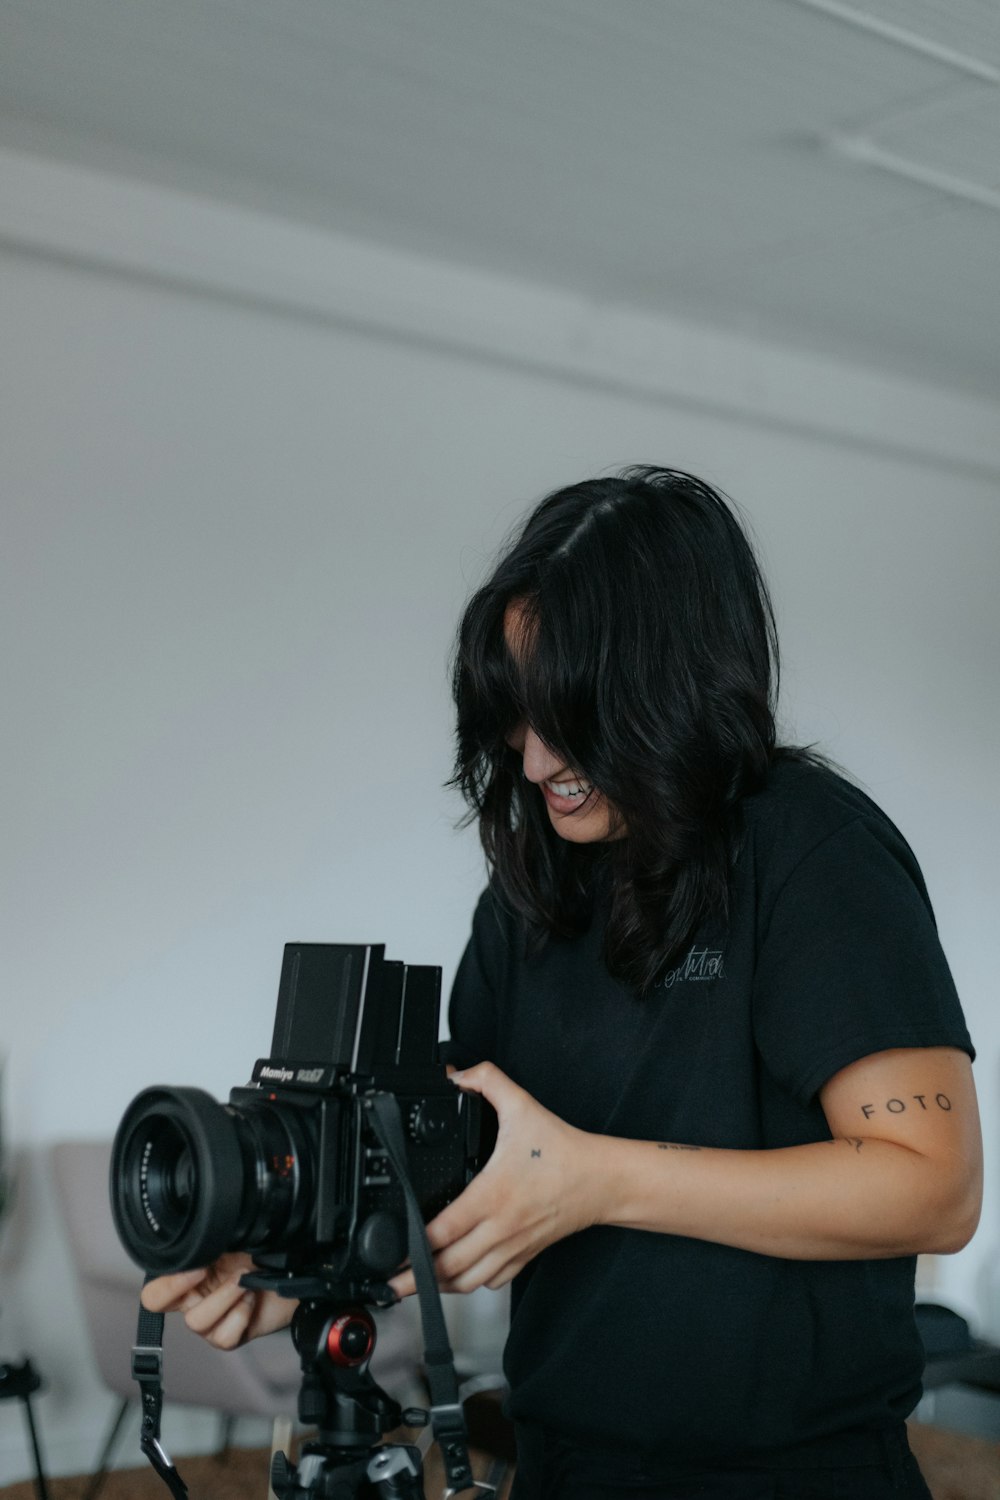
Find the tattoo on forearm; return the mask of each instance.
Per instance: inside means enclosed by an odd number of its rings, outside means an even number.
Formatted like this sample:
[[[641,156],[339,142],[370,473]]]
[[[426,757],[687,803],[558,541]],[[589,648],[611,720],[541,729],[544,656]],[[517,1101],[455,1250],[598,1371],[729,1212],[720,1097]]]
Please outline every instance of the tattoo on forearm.
[[[659,1150],[685,1151],[696,1152],[702,1149],[700,1146],[692,1145],[658,1142],[657,1145]]]
[[[531,1153],[531,1158],[540,1158],[542,1154],[541,1149],[532,1148]]]
[[[891,1098],[882,1106],[888,1113],[898,1115],[904,1113],[908,1107],[907,1101],[899,1098]],[[946,1112],[952,1111],[952,1104],[948,1096],[940,1092],[934,1095],[934,1102],[939,1110]],[[930,1107],[928,1103],[928,1096],[924,1094],[915,1094],[911,1096],[911,1101],[915,1101],[921,1110],[926,1112]],[[861,1106],[861,1110],[866,1119],[870,1119],[879,1107],[870,1103]]]

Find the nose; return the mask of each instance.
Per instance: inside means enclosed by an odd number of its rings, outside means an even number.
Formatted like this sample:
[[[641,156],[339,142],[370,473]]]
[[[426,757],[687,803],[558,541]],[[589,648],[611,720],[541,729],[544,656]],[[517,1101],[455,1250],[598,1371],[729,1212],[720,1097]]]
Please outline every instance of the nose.
[[[536,784],[552,778],[560,771],[564,769],[563,761],[544,743],[530,726],[525,726],[523,733],[523,744],[517,747],[521,750],[523,761],[523,769],[526,779]]]

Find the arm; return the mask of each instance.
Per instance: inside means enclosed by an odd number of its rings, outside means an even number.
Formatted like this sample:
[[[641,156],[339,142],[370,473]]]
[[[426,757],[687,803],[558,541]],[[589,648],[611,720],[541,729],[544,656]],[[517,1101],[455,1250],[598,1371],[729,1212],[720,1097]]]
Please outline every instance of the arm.
[[[489,1063],[460,1074],[460,1086],[482,1093],[498,1109],[500,1128],[495,1155],[464,1193],[427,1227],[444,1288],[459,1291],[504,1284],[547,1245],[586,1226],[602,1224],[705,1239],[772,1256],[795,1259],[865,1259],[957,1250],[969,1240],[978,1220],[982,1173],[978,1117],[969,1059],[954,1048],[900,1050],[874,1054],[839,1072],[820,1093],[833,1141],[771,1150],[732,1150],[601,1137],[576,1130],[548,1112]],[[411,1289],[407,1273],[394,1283],[403,1295]]]
[[[766,1151],[707,1150],[671,1153],[665,1190],[648,1191],[657,1145],[638,1151],[635,1143],[609,1143],[608,1166],[613,1169],[605,1222],[690,1235],[778,1257],[798,1259],[861,1259],[956,1251],[969,1241],[978,1221],[982,1188],[982,1152],[971,1066],[966,1054],[949,1048],[887,1051],[865,1058],[836,1074],[819,1093],[833,1141]]]

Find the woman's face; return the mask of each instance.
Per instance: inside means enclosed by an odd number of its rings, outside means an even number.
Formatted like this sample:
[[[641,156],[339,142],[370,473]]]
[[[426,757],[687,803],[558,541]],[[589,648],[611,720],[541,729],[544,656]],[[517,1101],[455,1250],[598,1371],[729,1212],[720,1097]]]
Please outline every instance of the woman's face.
[[[587,779],[547,746],[527,723],[523,722],[508,734],[507,743],[522,757],[524,778],[538,786],[554,830],[560,837],[575,843],[599,842],[621,836],[624,830],[620,828],[605,797]],[[504,635],[509,650],[516,661],[521,659],[530,645],[530,630],[521,601],[515,600],[507,608],[504,619]]]

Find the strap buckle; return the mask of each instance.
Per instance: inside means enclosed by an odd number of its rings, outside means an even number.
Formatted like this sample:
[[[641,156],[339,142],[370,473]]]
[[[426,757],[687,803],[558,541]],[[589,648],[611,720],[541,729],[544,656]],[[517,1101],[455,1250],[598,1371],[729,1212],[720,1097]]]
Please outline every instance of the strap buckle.
[[[134,1345],[131,1352],[131,1370],[132,1378],[141,1384],[147,1381],[152,1381],[162,1384],[163,1370],[163,1355],[162,1346]]]

